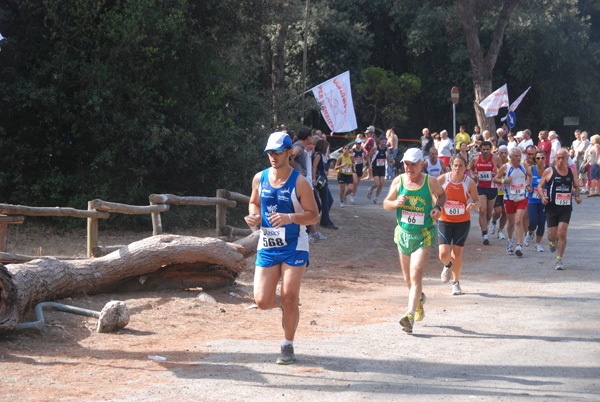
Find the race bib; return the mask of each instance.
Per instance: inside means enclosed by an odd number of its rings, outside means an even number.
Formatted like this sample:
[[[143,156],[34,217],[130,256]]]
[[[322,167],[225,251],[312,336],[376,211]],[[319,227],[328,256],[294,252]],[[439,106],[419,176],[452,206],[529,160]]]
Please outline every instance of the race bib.
[[[345,165],[347,166],[342,166],[342,173],[352,173],[352,168],[353,167]]]
[[[444,207],[444,210],[447,215],[463,215],[465,212],[466,208],[465,204],[459,201],[447,201]]]
[[[409,224],[418,225],[424,225],[424,219],[425,215],[426,214],[417,212],[402,210],[401,222]]]
[[[569,193],[556,193],[556,195],[555,204],[559,206],[567,206],[571,205],[571,194]]]
[[[282,247],[287,245],[285,239],[286,227],[281,227],[279,228],[262,228],[262,248],[271,248]]]
[[[376,159],[376,166],[385,166],[385,164],[386,160],[384,159]]]
[[[510,194],[520,195],[522,196],[525,194],[526,188],[525,184],[518,184],[516,185],[511,185],[509,191]]]
[[[492,179],[492,172],[490,171],[481,171],[483,172],[478,172],[478,177],[479,181],[491,181]]]
[[[532,198],[537,199],[541,199],[541,198],[537,190],[534,189],[533,193],[532,194]],[[548,196],[547,195],[547,192],[545,188],[544,190],[544,197]]]
[[[355,157],[354,160],[356,165],[362,165],[363,163],[363,157]]]

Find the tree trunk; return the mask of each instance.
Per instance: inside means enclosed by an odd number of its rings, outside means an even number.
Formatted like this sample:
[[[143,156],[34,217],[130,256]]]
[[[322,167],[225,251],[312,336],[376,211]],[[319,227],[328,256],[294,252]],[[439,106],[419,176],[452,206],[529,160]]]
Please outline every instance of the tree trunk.
[[[469,52],[469,56],[472,68],[475,97],[474,107],[478,123],[482,130],[490,130],[493,135],[496,129],[494,117],[486,117],[484,111],[479,105],[488,95],[492,93],[492,73],[494,68],[502,45],[504,34],[512,13],[521,0],[505,0],[501,10],[495,27],[494,32],[487,54],[484,55],[479,38],[477,24],[477,19],[474,11],[475,5],[473,0],[456,0],[466,40],[466,44]],[[484,7],[477,7],[480,9],[487,9]]]
[[[134,291],[173,288],[189,288],[193,287],[214,288],[231,284],[244,269],[244,259],[255,253],[258,237],[256,233],[234,245],[214,238],[201,238],[186,236],[165,235],[155,236],[133,243],[101,258],[75,261],[63,261],[52,258],[42,258],[21,264],[0,265],[0,333],[14,329],[27,309],[34,307],[39,302],[62,298],[81,293],[94,294],[112,291]]]
[[[272,59],[272,81],[273,99],[274,125],[278,126],[280,122],[285,122],[286,120],[284,103],[285,83],[285,76],[284,71],[285,67],[284,48],[285,42],[287,38],[288,27],[286,22],[277,25],[274,43]]]

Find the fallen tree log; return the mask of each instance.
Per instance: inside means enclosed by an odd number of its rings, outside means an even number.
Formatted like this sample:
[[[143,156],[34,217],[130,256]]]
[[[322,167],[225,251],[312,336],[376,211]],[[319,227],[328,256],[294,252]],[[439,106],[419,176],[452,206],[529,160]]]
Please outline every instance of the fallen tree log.
[[[244,268],[244,260],[256,250],[257,235],[253,234],[239,244],[227,243],[219,239],[169,235],[154,236],[130,244],[101,258],[71,261],[63,261],[50,257],[42,258],[21,264],[0,265],[0,332],[12,331],[28,309],[32,308],[39,302],[58,299],[80,293],[95,294],[109,292],[122,292],[163,289],[201,287],[208,289],[231,285]]]

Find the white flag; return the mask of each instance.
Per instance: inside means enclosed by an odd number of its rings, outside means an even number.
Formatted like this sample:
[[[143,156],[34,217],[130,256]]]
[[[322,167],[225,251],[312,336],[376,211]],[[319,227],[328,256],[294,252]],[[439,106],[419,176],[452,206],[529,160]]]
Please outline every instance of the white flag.
[[[320,105],[322,114],[327,124],[332,132],[348,132],[357,129],[357,124],[352,100],[349,70],[311,89],[317,101]]]
[[[480,103],[480,107],[484,109],[486,117],[491,117],[497,115],[500,108],[509,106],[509,102],[507,88],[507,84],[504,84],[503,86],[495,91],[487,97]]]
[[[509,107],[509,111],[515,111],[531,87],[531,85],[527,90],[522,93]],[[507,116],[506,116],[501,119],[501,121],[502,121],[506,120]]]
[[[519,105],[531,87],[531,85],[527,90],[522,93],[510,106],[509,109],[511,111],[517,110],[516,109]]]

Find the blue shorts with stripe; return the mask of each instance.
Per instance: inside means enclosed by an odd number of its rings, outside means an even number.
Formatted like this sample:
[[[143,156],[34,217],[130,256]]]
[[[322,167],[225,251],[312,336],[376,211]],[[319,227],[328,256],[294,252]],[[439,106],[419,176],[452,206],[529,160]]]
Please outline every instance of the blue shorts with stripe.
[[[255,265],[261,267],[272,267],[284,263],[290,266],[302,266],[306,265],[308,268],[309,262],[309,251],[303,251],[284,249],[274,249],[262,249],[258,250]]]

